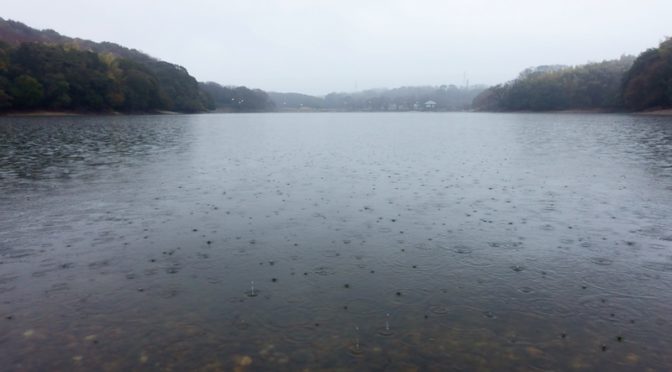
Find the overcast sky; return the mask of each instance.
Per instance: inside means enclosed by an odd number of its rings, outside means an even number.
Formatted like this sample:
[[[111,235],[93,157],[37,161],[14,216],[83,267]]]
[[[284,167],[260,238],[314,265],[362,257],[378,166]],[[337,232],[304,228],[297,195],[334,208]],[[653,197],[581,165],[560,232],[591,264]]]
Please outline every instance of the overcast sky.
[[[557,1],[529,0],[471,1],[409,0],[249,0],[239,1],[217,0],[121,0],[109,1],[81,0],[1,0],[0,16],[20,21],[36,28],[51,28],[65,35],[100,41],[110,41],[141,50],[158,58],[184,66],[200,81],[214,81],[227,85],[243,85],[267,90],[301,92],[313,94],[410,85],[464,84],[465,73],[471,83],[494,84],[512,79],[525,67],[546,64],[576,64],[614,58],[624,54],[636,54],[659,43],[666,36],[672,35],[672,0],[571,0]]]

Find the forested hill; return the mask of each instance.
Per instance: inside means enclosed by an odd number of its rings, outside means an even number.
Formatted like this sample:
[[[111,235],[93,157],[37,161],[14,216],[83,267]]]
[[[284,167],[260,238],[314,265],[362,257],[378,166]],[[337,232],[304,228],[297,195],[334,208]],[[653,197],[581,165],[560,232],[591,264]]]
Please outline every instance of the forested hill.
[[[200,90],[198,83],[183,67],[156,59],[141,52],[108,42],[99,43],[66,37],[52,30],[36,30],[21,23],[0,18],[0,111],[53,110],[102,112],[109,111],[134,112],[148,112],[162,110],[184,112],[197,112],[214,108],[214,104],[208,95]]]
[[[199,83],[200,89],[210,97],[215,108],[220,112],[261,112],[274,111],[277,106],[265,91],[258,89],[250,89],[244,86],[234,87],[226,87],[213,82]]]
[[[409,86],[390,89],[373,89],[356,92],[344,93],[332,92],[323,97],[318,97],[295,93],[283,93],[272,92],[268,95],[272,98],[278,109],[291,111],[316,110],[339,111],[457,111],[469,109],[473,99],[486,88],[482,86],[460,87],[453,85],[442,85],[440,86]],[[426,104],[431,101],[431,106]]]
[[[621,94],[623,76],[633,64],[634,56],[624,56],[617,60],[613,60],[573,67],[563,66],[543,66],[527,69],[520,74],[518,78],[508,83],[492,87],[482,93],[474,99],[473,106],[474,110],[489,111],[543,111],[576,109],[585,110],[597,109],[604,110],[613,110],[622,107]]]
[[[636,57],[624,56],[619,59],[573,67],[559,66],[544,66],[523,71],[518,78],[510,82],[489,88],[474,99],[472,106],[476,111],[542,111],[565,110],[606,110],[639,111],[672,108],[672,39],[668,39],[655,48],[649,49]]]
[[[635,61],[633,66],[625,73],[622,94],[624,106],[632,110],[643,110],[657,108],[672,108],[672,38],[669,38],[660,44],[658,48],[652,48],[642,53]]]

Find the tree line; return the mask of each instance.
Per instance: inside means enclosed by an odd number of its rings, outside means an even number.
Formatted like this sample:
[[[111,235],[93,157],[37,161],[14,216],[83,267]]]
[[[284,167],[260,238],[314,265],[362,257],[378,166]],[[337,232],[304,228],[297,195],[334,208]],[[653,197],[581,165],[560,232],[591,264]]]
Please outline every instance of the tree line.
[[[637,111],[668,108],[672,107],[672,39],[667,39],[656,48],[652,48],[644,52],[637,57],[623,56],[619,59],[572,67],[564,66],[542,66],[525,70],[515,80],[489,88],[477,96],[472,103],[473,109],[480,111],[543,111],[579,109],[584,110],[624,110]]]
[[[101,43],[64,36],[52,30],[36,30],[21,23],[0,18],[0,112],[44,110],[98,112],[154,112],[159,111],[198,112],[214,110],[233,112],[250,112],[284,110],[381,111],[437,110],[444,111],[473,109],[479,111],[538,111],[586,109],[638,111],[672,107],[672,39],[666,40],[636,57],[624,56],[619,59],[572,67],[556,65],[535,67],[523,71],[515,80],[486,89],[482,86],[460,87],[453,85],[406,87],[391,89],[375,89],[349,93],[331,93],[323,97],[318,97],[295,93],[267,93],[258,89],[223,86],[212,82],[200,83],[183,67],[156,59],[139,51],[108,42]]]
[[[109,53],[101,53],[60,45],[51,45],[29,42],[13,47],[0,41],[0,109],[17,111],[38,109],[99,112],[109,111],[132,112],[164,111],[196,112],[206,110],[210,102],[208,97],[200,91],[197,81],[182,67],[158,60],[136,61]]]
[[[214,83],[199,83],[184,67],[156,59],[139,51],[108,42],[99,43],[87,40],[66,37],[52,30],[37,30],[18,22],[0,18],[0,112],[45,110],[89,112],[122,112],[126,113],[168,111],[191,113],[220,109],[228,111],[256,111],[269,110],[273,107],[265,92],[241,87],[223,87]]]
[[[625,74],[623,82],[622,97],[624,106],[632,110],[643,110],[655,108],[672,108],[672,38],[669,38],[660,44],[658,48],[651,48],[641,54],[634,62],[632,66]]]
[[[432,101],[431,110],[446,111],[456,111],[469,109],[473,99],[486,88],[481,86],[463,87],[452,85],[443,85],[439,86],[412,86],[389,89],[374,89],[348,93],[332,92],[323,97],[318,97],[294,93],[269,93],[279,110],[318,110],[341,111],[402,111],[427,110],[425,103]]]
[[[267,93],[259,89],[250,89],[244,86],[234,87],[226,87],[213,82],[199,83],[200,88],[209,98],[209,107],[224,112],[253,112],[274,111],[276,106]]]
[[[89,112],[110,112],[114,111],[128,113],[167,111],[189,113],[216,110],[232,112],[274,111],[275,105],[264,91],[242,87],[225,87],[213,82],[200,83],[181,66],[150,58],[130,59],[108,52],[102,53],[61,45],[53,45],[31,42],[24,42],[15,47],[0,41],[0,112],[43,110]]]

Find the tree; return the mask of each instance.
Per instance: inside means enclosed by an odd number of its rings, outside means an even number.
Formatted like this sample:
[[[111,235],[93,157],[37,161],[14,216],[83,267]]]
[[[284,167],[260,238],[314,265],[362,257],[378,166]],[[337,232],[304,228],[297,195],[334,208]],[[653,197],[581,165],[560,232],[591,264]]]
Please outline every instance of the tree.
[[[69,107],[72,101],[69,92],[70,86],[63,74],[49,74],[44,77],[42,81],[44,86],[45,104],[53,109],[64,109]]]
[[[123,92],[125,99],[121,108],[126,111],[146,111],[152,109],[163,108],[162,104],[157,80],[140,66],[133,63],[125,63],[121,69],[124,69]]]
[[[634,57],[623,55],[620,59],[572,67],[555,65],[529,68],[520,73],[518,78],[508,83],[489,88],[474,99],[472,106],[475,110],[494,111],[540,111],[578,109],[617,109],[622,107],[621,96],[621,82],[625,73],[629,70],[633,63]]]
[[[668,39],[661,43],[658,48],[652,48],[640,54],[635,61],[632,67],[624,77],[622,93],[624,103],[628,108],[636,110],[642,110],[656,108],[672,107],[672,39]]]
[[[21,108],[35,108],[40,104],[44,95],[43,88],[41,84],[36,79],[29,75],[24,74],[17,77],[14,81],[11,90],[11,94],[13,98],[14,105]]]
[[[217,109],[236,112],[248,112],[269,111],[275,109],[275,105],[266,92],[258,89],[250,89],[246,87],[225,87],[213,82],[200,83],[200,89],[211,98],[213,104]]]
[[[212,102],[209,96],[199,88],[198,82],[183,67],[158,60],[141,52],[111,43],[100,43],[66,37],[51,30],[42,31],[33,29],[21,23],[0,19],[1,36],[7,43],[0,41],[0,92],[0,109],[53,109],[103,112],[112,110],[127,111],[143,111],[168,110],[184,112],[204,111]]]
[[[8,108],[12,106],[12,97],[7,94],[3,89],[0,89],[0,110]]]

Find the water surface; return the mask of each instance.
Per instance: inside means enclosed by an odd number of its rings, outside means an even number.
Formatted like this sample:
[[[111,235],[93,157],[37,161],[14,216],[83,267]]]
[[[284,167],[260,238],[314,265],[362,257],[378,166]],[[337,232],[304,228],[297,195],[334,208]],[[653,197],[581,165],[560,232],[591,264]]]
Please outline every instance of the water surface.
[[[9,370],[295,370],[299,369],[450,370],[671,370],[672,362],[672,119],[623,115],[461,114],[287,114],[34,118],[0,118],[0,364]]]

